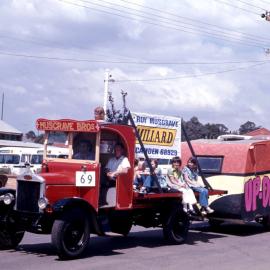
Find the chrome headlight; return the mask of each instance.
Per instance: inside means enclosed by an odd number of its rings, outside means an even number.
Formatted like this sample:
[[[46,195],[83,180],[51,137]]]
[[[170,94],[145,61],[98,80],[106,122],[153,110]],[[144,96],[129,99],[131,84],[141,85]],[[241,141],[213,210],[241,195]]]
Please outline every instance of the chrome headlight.
[[[43,197],[38,200],[38,205],[39,209],[44,210],[47,206],[49,203],[47,198]]]
[[[3,198],[3,200],[6,205],[10,205],[15,199],[13,194],[9,193],[6,193]]]

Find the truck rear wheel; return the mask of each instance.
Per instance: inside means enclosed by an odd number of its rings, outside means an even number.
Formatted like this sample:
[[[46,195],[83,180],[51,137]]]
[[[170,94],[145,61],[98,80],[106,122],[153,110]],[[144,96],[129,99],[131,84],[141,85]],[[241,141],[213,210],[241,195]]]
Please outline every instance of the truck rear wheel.
[[[127,215],[117,215],[114,217],[112,217],[109,219],[111,231],[117,233],[124,235],[122,236],[127,236],[129,233],[132,227],[132,220],[131,216]]]
[[[89,223],[87,216],[85,212],[79,209],[73,209],[68,212],[64,213],[60,219],[55,220],[53,225],[52,232],[52,244],[56,247],[58,255],[60,259],[73,259],[83,254],[88,245],[90,236]]]
[[[184,213],[180,207],[175,207],[177,208],[173,209],[168,218],[166,222],[163,226],[163,234],[165,238],[169,243],[174,244],[180,244],[184,243],[187,237],[188,232],[190,223],[188,216]]]
[[[220,220],[213,219],[209,219],[208,221],[209,225],[212,229],[218,229],[223,222],[224,224],[224,221]]]
[[[19,231],[7,229],[0,229],[0,249],[9,249],[16,248],[22,240],[24,235],[24,231]]]
[[[262,222],[262,226],[263,225],[265,230],[268,231],[270,231],[270,215],[265,215],[267,216],[263,216]]]

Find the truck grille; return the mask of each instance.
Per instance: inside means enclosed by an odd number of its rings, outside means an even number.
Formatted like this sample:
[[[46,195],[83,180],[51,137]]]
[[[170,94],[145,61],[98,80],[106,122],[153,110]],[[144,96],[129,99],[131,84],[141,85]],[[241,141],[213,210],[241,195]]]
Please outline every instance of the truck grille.
[[[41,184],[40,182],[32,181],[17,181],[17,188],[16,205],[16,209],[19,211],[35,212],[39,212],[38,201],[40,197],[41,188]]]

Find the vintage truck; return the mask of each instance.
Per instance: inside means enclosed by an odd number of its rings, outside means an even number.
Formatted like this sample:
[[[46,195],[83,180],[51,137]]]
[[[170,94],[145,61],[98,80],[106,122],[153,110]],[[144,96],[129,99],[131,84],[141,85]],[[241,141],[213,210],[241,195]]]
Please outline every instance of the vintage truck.
[[[268,230],[270,226],[270,140],[261,136],[252,136],[224,135],[217,139],[201,139],[191,141],[192,147],[200,165],[202,171],[210,185],[218,189],[226,190],[227,194],[220,196],[211,196],[209,200],[211,206],[215,211],[209,218],[210,225],[217,226],[225,221],[241,223],[252,221],[256,221],[263,224]],[[187,142],[182,142],[182,154],[183,164],[185,165],[188,159],[192,154]]]
[[[156,183],[156,191],[146,194],[141,194],[133,190],[134,159],[135,153],[135,142],[138,132],[135,125],[124,125],[92,120],[83,121],[69,120],[56,120],[38,119],[36,123],[37,130],[45,131],[44,156],[41,174],[34,174],[30,170],[17,177],[17,190],[1,188],[0,193],[0,249],[16,247],[22,239],[25,231],[42,234],[51,234],[51,240],[57,251],[58,255],[61,259],[72,259],[81,255],[87,247],[90,233],[102,236],[109,232],[127,235],[133,225],[139,225],[145,227],[159,227],[163,228],[164,237],[171,243],[180,244],[185,241],[189,228],[190,220],[188,215],[183,212],[181,201],[182,194],[174,190],[165,190],[160,188],[157,179],[152,175]],[[124,146],[126,155],[130,161],[131,167],[127,174],[122,174],[117,177],[115,186],[109,188],[108,193],[114,194],[113,203],[109,205],[100,205],[100,200],[104,175],[104,168],[109,158],[113,156],[113,146],[120,141]],[[73,155],[76,151],[78,144],[81,140],[88,141],[93,147],[94,155],[92,160],[73,159]],[[51,158],[47,156],[47,148],[56,142],[65,144],[69,150],[67,158]],[[223,191],[213,190],[209,194],[223,194]]]

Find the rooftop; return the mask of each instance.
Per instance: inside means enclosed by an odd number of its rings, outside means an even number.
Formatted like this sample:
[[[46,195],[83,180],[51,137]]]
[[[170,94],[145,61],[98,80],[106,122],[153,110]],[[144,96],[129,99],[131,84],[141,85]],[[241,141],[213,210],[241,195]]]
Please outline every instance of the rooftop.
[[[13,134],[17,135],[21,135],[22,133],[22,132],[13,127],[2,120],[0,120],[0,133]]]

